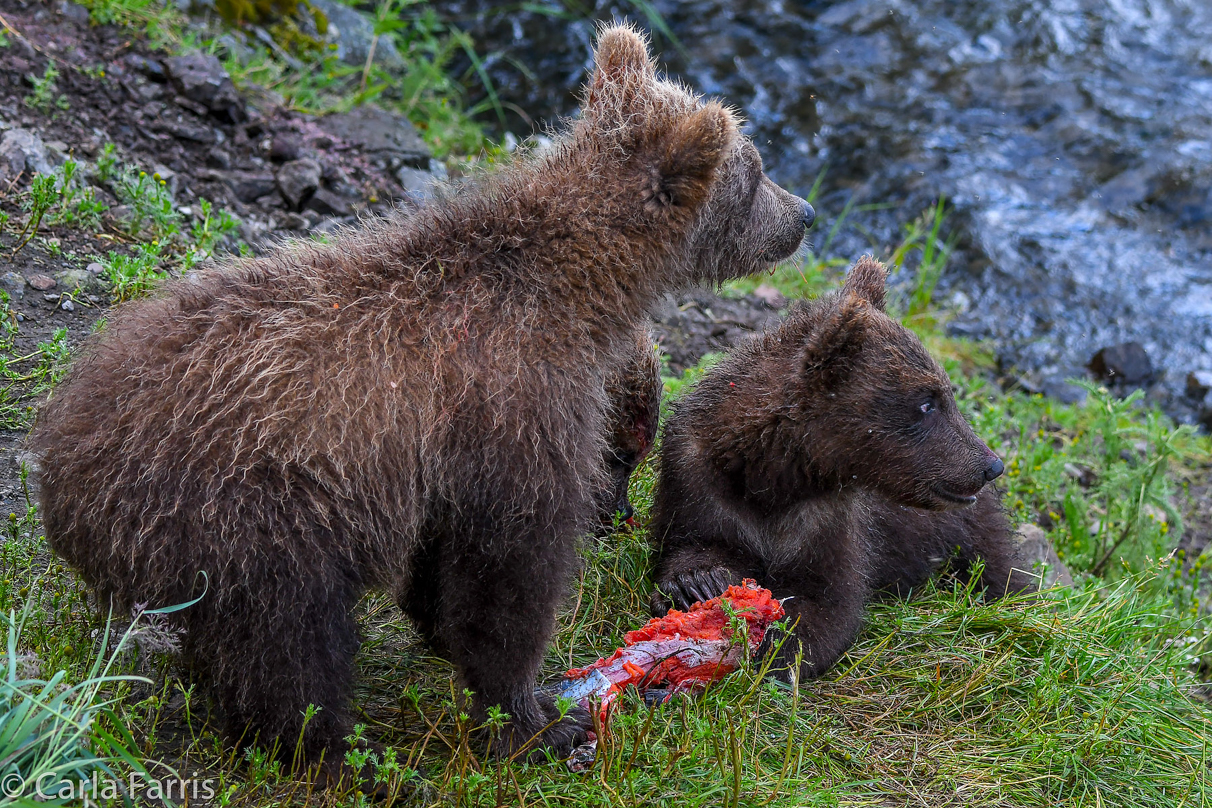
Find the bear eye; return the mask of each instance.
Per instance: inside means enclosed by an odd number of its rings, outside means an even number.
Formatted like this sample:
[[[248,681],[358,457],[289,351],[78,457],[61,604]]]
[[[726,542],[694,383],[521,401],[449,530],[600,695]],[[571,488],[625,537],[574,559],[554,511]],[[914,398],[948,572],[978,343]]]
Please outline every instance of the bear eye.
[[[924,414],[928,414],[935,411],[936,408],[933,399],[928,398],[919,405],[919,411]]]

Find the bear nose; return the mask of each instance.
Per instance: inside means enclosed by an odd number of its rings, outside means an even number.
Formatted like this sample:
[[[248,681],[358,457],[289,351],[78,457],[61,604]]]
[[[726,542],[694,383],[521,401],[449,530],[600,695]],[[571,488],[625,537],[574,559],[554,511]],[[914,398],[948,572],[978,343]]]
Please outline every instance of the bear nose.
[[[1004,465],[1000,458],[994,457],[984,472],[984,478],[986,482],[992,481],[1000,476],[1004,470]]]
[[[815,212],[811,204],[806,201],[801,200],[803,224],[805,229],[811,228],[815,219]]]

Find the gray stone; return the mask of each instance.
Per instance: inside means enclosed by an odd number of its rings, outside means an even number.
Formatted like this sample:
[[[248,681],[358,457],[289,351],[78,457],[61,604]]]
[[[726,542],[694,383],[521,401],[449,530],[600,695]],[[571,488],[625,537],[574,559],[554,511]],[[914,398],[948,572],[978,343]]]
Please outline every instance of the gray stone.
[[[322,12],[327,19],[329,28],[327,35],[337,46],[337,55],[340,60],[351,65],[362,66],[366,63],[374,36],[373,22],[368,16],[335,0],[310,0],[310,5]],[[402,69],[405,65],[391,39],[380,36],[375,45],[374,62],[393,71]]]
[[[60,304],[60,308],[65,311],[69,312],[73,312],[75,310],[75,306],[70,298],[64,298]]]
[[[301,140],[298,134],[293,132],[278,132],[273,136],[269,153],[270,159],[276,162],[286,162],[300,158]]]
[[[50,173],[53,169],[48,161],[44,144],[41,138],[35,131],[19,128],[7,130],[0,138],[0,181],[10,181],[23,171],[30,171],[41,174]]]
[[[372,106],[364,106],[355,112],[325,116],[317,122],[321,129],[333,136],[360,147],[367,152],[388,152],[399,156],[403,162],[418,168],[428,168],[431,157],[430,150],[408,119]]]
[[[23,298],[25,291],[25,278],[19,273],[15,271],[9,271],[0,276],[0,287],[10,295],[10,298]]]
[[[307,158],[288,162],[281,166],[276,177],[278,187],[286,201],[293,209],[298,210],[309,200],[319,187],[322,173],[320,165],[315,161]]]
[[[225,150],[217,146],[212,148],[207,152],[205,160],[208,167],[227,170],[231,167],[231,155]]]
[[[71,148],[65,142],[56,140],[54,141],[46,141],[44,144],[48,163],[53,167],[58,167],[63,165],[70,157]]]
[[[249,203],[253,202],[258,198],[272,192],[275,188],[275,180],[273,175],[249,172],[232,171],[222,174],[221,178],[231,189],[236,198],[242,202]]]
[[[95,275],[101,275],[104,271],[104,267],[101,263],[93,262],[86,267],[87,271]]]
[[[201,53],[192,53],[166,60],[165,68],[175,87],[185,97],[203,105],[219,118],[232,123],[243,121],[245,117],[243,104],[230,77],[215,56]]]
[[[168,79],[164,66],[160,61],[152,59],[136,54],[129,54],[122,60],[126,65],[153,82],[166,83]]]
[[[76,289],[81,289],[88,290],[97,287],[98,283],[97,276],[86,269],[77,268],[64,271],[56,274],[57,282],[69,290]]]
[[[411,196],[418,199],[430,198],[432,194],[432,187],[438,180],[431,173],[406,166],[401,166],[395,173],[396,178],[404,190]]]
[[[1023,524],[1018,530],[1015,537],[1022,558],[1037,574],[1041,575],[1041,588],[1050,588],[1057,585],[1071,587],[1074,583],[1072,576],[1055,551],[1044,530],[1033,524]]]
[[[90,21],[90,13],[88,9],[83,6],[68,0],[61,0],[56,7],[59,14],[78,25],[87,26]]]
[[[334,216],[341,217],[350,215],[353,209],[348,201],[334,192],[324,188],[319,188],[306,203],[306,208],[324,216]]]

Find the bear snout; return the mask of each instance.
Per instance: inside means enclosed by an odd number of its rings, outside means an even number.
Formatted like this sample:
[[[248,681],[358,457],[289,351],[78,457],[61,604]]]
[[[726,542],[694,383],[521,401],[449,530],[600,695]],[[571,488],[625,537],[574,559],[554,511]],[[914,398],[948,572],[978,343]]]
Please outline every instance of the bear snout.
[[[801,200],[803,225],[805,229],[811,228],[815,220],[815,211],[811,204],[805,200]]]
[[[994,456],[984,471],[984,481],[990,482],[1001,476],[1004,470],[1004,464],[1000,458]]]

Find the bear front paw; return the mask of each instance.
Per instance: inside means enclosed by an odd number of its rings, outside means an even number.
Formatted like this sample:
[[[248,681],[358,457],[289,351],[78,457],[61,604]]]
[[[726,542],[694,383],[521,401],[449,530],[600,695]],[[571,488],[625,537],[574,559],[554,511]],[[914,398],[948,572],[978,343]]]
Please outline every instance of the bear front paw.
[[[555,700],[546,694],[538,694],[540,719],[533,721],[510,721],[490,746],[490,753],[499,758],[507,759],[514,758],[526,762],[537,763],[545,760],[549,752],[559,759],[568,757],[573,749],[587,741],[588,732],[592,730],[592,718],[585,708],[575,705],[561,718]]]
[[[705,569],[693,570],[675,575],[658,582],[657,587],[650,599],[651,612],[656,616],[664,616],[672,607],[686,612],[695,602],[704,602],[723,594],[729,586],[742,583],[740,577],[730,569],[720,566]]]

